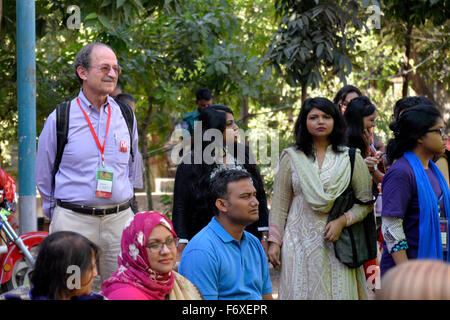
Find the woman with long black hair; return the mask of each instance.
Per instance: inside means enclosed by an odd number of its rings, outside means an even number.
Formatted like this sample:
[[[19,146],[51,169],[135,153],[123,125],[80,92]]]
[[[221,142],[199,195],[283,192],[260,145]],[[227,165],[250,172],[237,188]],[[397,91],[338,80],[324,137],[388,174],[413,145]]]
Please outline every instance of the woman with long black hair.
[[[180,239],[179,246],[179,259],[187,242],[204,227],[208,224],[213,216],[213,212],[208,200],[209,184],[212,177],[220,170],[233,169],[246,170],[252,177],[253,183],[257,191],[257,198],[259,202],[259,220],[245,229],[263,241],[263,247],[267,249],[268,215],[267,201],[263,182],[258,168],[250,154],[248,147],[238,143],[238,129],[231,109],[223,105],[216,104],[210,106],[202,111],[195,129],[202,133],[196,137],[196,132],[191,142],[191,151],[183,157],[182,161],[177,168],[174,189],[174,200],[172,217],[174,228]]]
[[[382,158],[378,156],[383,154],[374,147],[373,131],[377,115],[376,108],[369,98],[365,96],[353,98],[348,105],[344,115],[347,127],[347,146],[357,148],[361,150],[361,154],[365,160],[373,179],[375,188],[381,181],[384,173]]]
[[[345,125],[341,113],[329,99],[319,97],[305,100],[295,125],[295,145],[283,151],[279,161],[279,166],[274,183],[274,192],[269,220],[269,259],[274,266],[282,265],[279,290],[279,299],[324,299],[328,300],[345,299],[367,299],[366,285],[362,268],[350,268],[336,259],[333,242],[338,240],[344,228],[363,220],[373,209],[372,205],[354,204],[352,208],[338,218],[328,222],[329,214],[336,200],[350,184],[359,200],[365,202],[372,200],[370,175],[359,150],[356,149],[353,176],[351,176],[351,167],[349,153],[349,148],[345,146]]]
[[[384,239],[382,256],[380,266],[382,275],[392,267],[412,259],[432,259],[447,260],[445,249],[448,244],[448,214],[450,210],[450,191],[442,174],[437,167],[431,160],[434,155],[440,154],[444,151],[446,138],[445,123],[439,110],[426,105],[419,105],[403,112],[395,122],[391,123],[390,128],[394,133],[394,138],[389,141],[387,148],[388,163],[393,163],[383,180],[382,187],[383,198],[382,209],[382,227]]]

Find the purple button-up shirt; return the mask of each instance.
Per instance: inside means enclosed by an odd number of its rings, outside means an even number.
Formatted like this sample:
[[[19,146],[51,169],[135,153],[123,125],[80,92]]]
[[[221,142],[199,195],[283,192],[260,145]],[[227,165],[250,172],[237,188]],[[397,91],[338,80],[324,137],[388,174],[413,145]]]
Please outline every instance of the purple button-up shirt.
[[[116,205],[133,197],[133,185],[136,173],[136,162],[132,161],[130,154],[130,136],[126,122],[117,103],[109,95],[106,103],[98,110],[87,99],[81,90],[78,96],[81,105],[88,116],[102,146],[105,137],[108,114],[107,103],[111,108],[111,116],[109,129],[104,149],[105,167],[113,168],[113,184],[111,198],[100,198],[95,196],[97,184],[96,175],[96,168],[102,164],[101,155],[84,115],[79,106],[76,98],[71,101],[68,139],[58,171],[55,177],[55,187],[54,194],[52,194],[52,172],[56,154],[56,111],[52,112],[47,119],[39,139],[35,166],[36,183],[43,200],[43,212],[51,220],[56,199],[80,205],[97,206]],[[133,136],[132,146],[135,154],[138,149],[138,137],[136,119],[134,119]],[[128,147],[126,153],[120,150],[120,141],[126,141]]]

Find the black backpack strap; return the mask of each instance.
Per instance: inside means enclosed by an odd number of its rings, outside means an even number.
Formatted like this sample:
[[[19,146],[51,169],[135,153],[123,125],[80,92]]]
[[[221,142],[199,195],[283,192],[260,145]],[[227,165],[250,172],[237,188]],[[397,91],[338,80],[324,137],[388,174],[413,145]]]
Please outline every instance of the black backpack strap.
[[[55,182],[55,176],[59,169],[59,167],[67,140],[68,134],[69,125],[70,107],[71,101],[69,100],[57,105],[56,110],[56,127],[57,147],[55,159],[52,174],[52,190],[54,190]]]
[[[123,116],[126,122],[128,129],[130,137],[130,154],[132,158],[132,161],[134,161],[134,154],[132,146],[133,136],[134,117],[134,113],[129,105],[116,100],[115,101],[119,106],[121,110]]]
[[[356,149],[354,148],[349,148],[349,154],[351,169],[351,174],[350,183],[351,183],[353,175],[354,168],[355,156]]]

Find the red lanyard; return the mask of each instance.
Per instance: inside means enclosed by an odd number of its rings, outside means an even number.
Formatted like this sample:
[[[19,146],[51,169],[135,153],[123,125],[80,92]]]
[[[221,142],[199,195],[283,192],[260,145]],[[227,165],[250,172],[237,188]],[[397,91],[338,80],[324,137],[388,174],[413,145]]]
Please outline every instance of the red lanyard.
[[[111,109],[109,103],[108,106],[108,114],[106,131],[105,135],[105,139],[102,146],[101,146],[98,138],[95,132],[90,120],[88,116],[84,110],[81,106],[78,96],[77,98],[77,102],[83,113],[85,117],[90,129],[96,143],[101,153],[102,157],[102,163],[104,168],[104,151],[107,135],[109,130],[111,113]]]

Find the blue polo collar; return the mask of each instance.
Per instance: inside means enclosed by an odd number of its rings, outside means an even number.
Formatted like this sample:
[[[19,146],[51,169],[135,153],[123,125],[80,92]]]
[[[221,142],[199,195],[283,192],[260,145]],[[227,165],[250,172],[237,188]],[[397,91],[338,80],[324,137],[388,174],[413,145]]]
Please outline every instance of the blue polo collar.
[[[224,243],[231,242],[235,242],[239,245],[239,241],[233,238],[214,217],[213,217],[211,221],[208,225],[215,233]],[[241,239],[241,243],[246,240],[245,230],[244,232]]]

